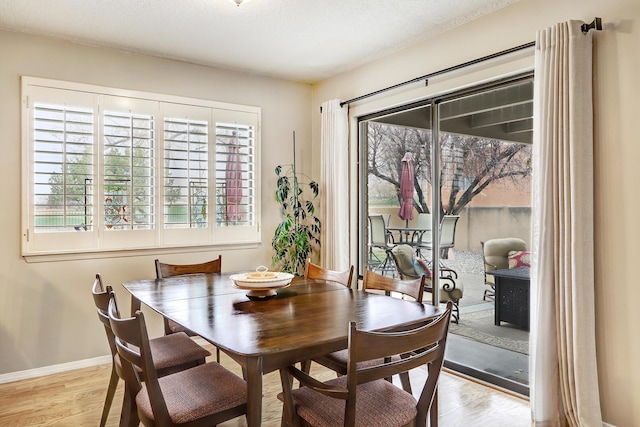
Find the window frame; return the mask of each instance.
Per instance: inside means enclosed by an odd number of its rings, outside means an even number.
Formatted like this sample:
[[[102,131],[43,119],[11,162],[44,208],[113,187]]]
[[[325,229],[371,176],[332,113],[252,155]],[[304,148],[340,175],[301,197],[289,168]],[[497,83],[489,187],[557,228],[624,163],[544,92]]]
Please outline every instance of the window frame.
[[[261,108],[193,98],[32,77],[21,76],[22,118],[22,175],[21,255],[28,261],[39,261],[119,256],[123,253],[178,251],[197,251],[223,247],[241,248],[256,247],[261,243],[260,222],[261,215],[260,184]],[[51,103],[69,97],[68,105],[73,105],[76,97],[92,108],[93,125],[92,157],[93,161],[92,226],[88,230],[75,233],[71,231],[34,232],[35,204],[35,163],[34,106],[38,103]],[[126,230],[105,232],[104,216],[105,136],[104,117],[118,102],[124,106],[119,110],[154,114],[154,136],[151,189],[153,196],[154,223],[150,230]],[[186,118],[194,109],[208,121],[207,166],[208,171],[207,224],[200,228],[166,228],[164,208],[164,121],[176,117],[175,112],[184,112]],[[251,220],[217,225],[216,220],[216,172],[219,168],[216,157],[218,140],[216,132],[220,123],[231,123],[250,130],[248,165],[242,179],[248,189],[246,201]],[[127,110],[127,103],[145,107]]]

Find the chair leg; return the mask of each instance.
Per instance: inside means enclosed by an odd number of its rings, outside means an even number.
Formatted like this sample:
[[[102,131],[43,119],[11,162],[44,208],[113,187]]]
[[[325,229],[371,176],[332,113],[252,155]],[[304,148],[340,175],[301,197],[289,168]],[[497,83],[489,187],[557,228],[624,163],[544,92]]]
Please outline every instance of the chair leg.
[[[429,421],[430,419],[429,426],[432,427],[438,427],[438,389],[436,385],[436,389],[433,398],[432,404],[429,411]]]
[[[485,301],[490,300],[494,300],[495,298],[495,291],[492,289],[485,289],[483,295],[483,300]]]
[[[111,373],[108,387],[100,423],[100,427],[104,427],[106,424],[117,386],[119,379],[119,377],[116,371],[114,363],[112,363]]]
[[[120,420],[120,427],[135,427],[139,426],[140,422],[137,412],[137,407],[135,401],[135,396],[133,396],[131,392],[125,384],[124,396],[123,401],[122,410]]]

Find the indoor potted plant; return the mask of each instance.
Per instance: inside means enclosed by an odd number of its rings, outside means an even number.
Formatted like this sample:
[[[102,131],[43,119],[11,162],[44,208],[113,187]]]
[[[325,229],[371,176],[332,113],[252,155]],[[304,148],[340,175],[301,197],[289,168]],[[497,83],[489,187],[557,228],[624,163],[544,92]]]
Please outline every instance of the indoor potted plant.
[[[315,213],[314,201],[319,195],[319,186],[317,182],[310,179],[305,175],[299,174],[296,167],[295,150],[295,131],[293,137],[293,163],[288,165],[279,165],[274,169],[277,176],[276,201],[279,202],[282,219],[276,229],[272,242],[274,253],[272,259],[272,267],[284,272],[295,274],[300,274],[304,272],[306,260],[320,244],[319,237],[322,223]]]

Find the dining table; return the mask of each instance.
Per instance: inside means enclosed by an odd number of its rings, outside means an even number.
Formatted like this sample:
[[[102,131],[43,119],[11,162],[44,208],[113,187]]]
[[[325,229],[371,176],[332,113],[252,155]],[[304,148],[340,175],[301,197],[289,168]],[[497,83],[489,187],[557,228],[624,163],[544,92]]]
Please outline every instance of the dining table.
[[[349,288],[333,282],[295,277],[290,285],[276,290],[276,296],[261,298],[249,297],[247,289],[240,289],[230,277],[234,273],[192,274],[159,279],[124,281],[123,286],[132,296],[132,313],[143,304],[160,314],[184,326],[223,351],[242,366],[247,384],[247,426],[260,426],[262,414],[262,375],[296,363],[347,348],[349,321],[355,321],[359,329],[370,331],[398,330],[428,323],[444,311],[439,307]]]

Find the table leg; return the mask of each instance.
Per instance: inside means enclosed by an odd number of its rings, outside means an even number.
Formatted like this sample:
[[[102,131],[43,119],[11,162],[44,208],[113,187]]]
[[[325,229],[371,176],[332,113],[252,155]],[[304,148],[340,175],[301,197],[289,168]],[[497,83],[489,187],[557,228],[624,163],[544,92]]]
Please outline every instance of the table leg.
[[[141,308],[141,301],[132,295],[131,298],[131,315],[132,317],[135,316],[136,311],[140,310]]]
[[[262,357],[247,357],[246,372],[246,376],[248,392],[247,397],[247,423],[248,427],[259,427],[261,424],[262,398]]]
[[[494,283],[494,323],[497,327],[501,325],[501,319],[500,321],[501,315],[500,310],[501,306],[500,295],[500,278],[495,276]]]

